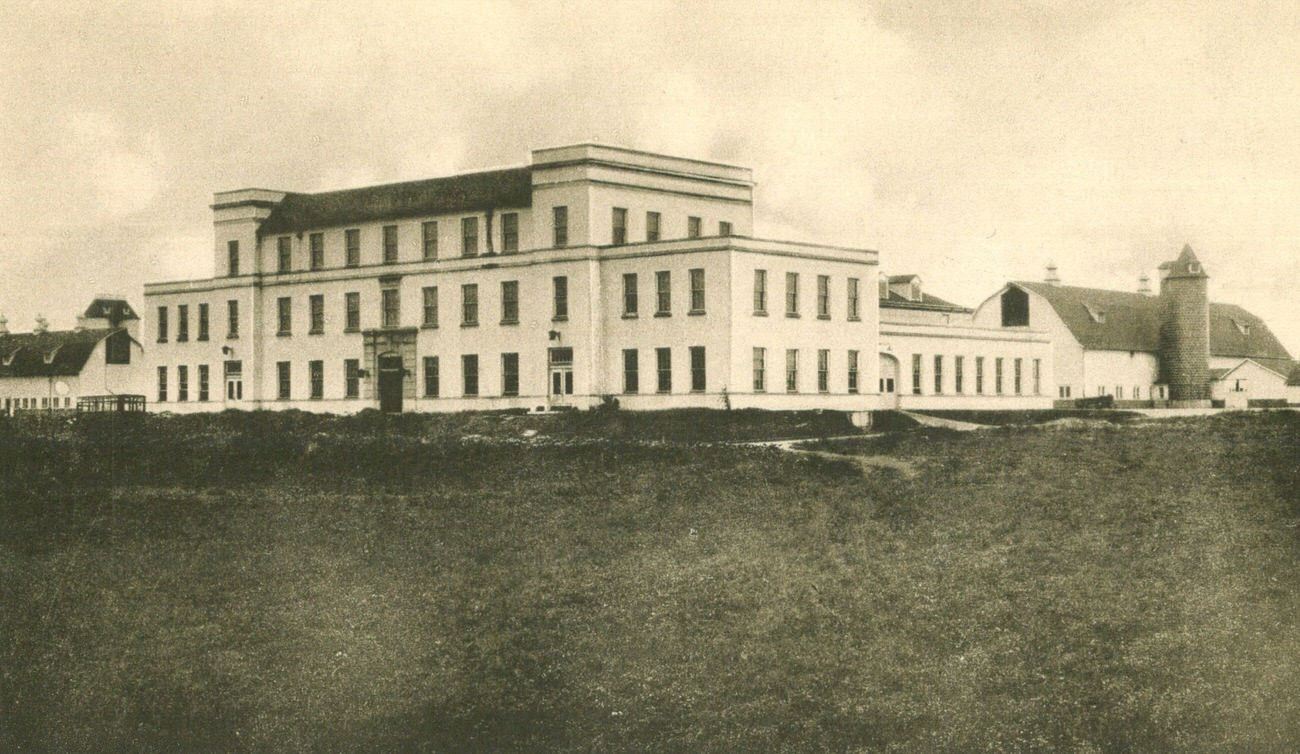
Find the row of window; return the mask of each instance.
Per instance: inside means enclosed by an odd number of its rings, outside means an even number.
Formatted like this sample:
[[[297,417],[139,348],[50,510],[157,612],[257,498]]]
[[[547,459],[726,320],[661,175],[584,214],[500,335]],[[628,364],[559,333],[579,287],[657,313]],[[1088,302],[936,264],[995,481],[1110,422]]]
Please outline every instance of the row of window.
[[[4,415],[9,415],[18,410],[49,409],[72,408],[72,396],[56,397],[45,396],[40,398],[35,397],[5,398],[0,406]]]
[[[934,354],[932,364],[932,394],[943,395],[947,384],[945,370],[950,357],[952,365],[952,385],[954,393],[963,394],[967,392],[966,358],[962,356],[947,357]],[[1024,358],[1011,358],[1010,394],[1021,395],[1025,393]],[[1007,376],[1005,366],[1006,358],[994,357],[992,380],[993,395],[1007,394]],[[921,354],[912,354],[912,394],[919,395],[923,393],[924,382],[922,373],[924,358]],[[976,356],[974,360],[974,394],[986,394],[986,357]],[[1035,358],[1032,362],[1032,394],[1041,395],[1041,359]],[[882,393],[885,388],[882,384]]]
[[[792,318],[799,318],[801,309],[800,294],[800,272],[787,272],[785,276],[785,316]],[[753,293],[753,313],[757,316],[768,316],[768,277],[767,270],[757,268],[754,272]],[[816,275],[816,315],[818,319],[830,319],[832,307],[831,279],[829,275]],[[855,277],[849,277],[846,281],[845,293],[846,307],[846,318],[850,321],[859,321],[861,314],[860,279]]]
[[[175,338],[176,342],[187,342],[190,338],[190,305],[179,303],[176,307],[176,325]],[[209,303],[198,303],[197,308],[197,330],[195,340],[200,341],[209,341]],[[227,305],[227,339],[237,339],[239,335],[239,300],[228,300]],[[157,343],[168,343],[170,329],[169,306],[158,306],[156,322],[157,330]]]
[[[768,392],[768,361],[766,348],[754,347],[752,355],[753,389],[756,393]],[[800,349],[785,349],[785,393],[799,393]],[[830,349],[816,349],[817,392],[826,393],[831,391],[831,382]],[[848,350],[846,360],[846,374],[845,389],[847,393],[856,394],[860,391],[859,350]]]
[[[1094,395],[1099,396],[1111,395],[1118,400],[1126,400],[1126,390],[1124,385],[1115,385],[1113,391],[1105,385],[1098,385]],[[1165,386],[1159,385],[1154,385],[1147,388],[1147,400],[1163,400],[1166,396]],[[1140,385],[1134,385],[1127,394],[1129,400],[1142,400],[1142,389]],[[1058,398],[1071,398],[1073,393],[1071,385],[1058,385]]]
[[[611,228],[611,244],[622,245],[629,243],[628,209],[615,207],[612,209]],[[662,217],[660,212],[648,210],[645,214],[644,237],[645,242],[655,242],[661,240]],[[703,233],[703,222],[699,216],[688,216],[686,238],[700,238]],[[718,236],[729,236],[733,234],[733,225],[727,221],[718,221]]]
[[[190,369],[188,365],[181,365],[176,367],[176,385],[175,400],[179,402],[191,401]],[[206,364],[197,365],[197,380],[194,386],[197,390],[196,399],[201,402],[207,402],[210,398],[210,366]],[[157,402],[168,402],[171,398],[169,391],[169,370],[167,366],[158,366],[157,371],[158,384],[157,395]]]

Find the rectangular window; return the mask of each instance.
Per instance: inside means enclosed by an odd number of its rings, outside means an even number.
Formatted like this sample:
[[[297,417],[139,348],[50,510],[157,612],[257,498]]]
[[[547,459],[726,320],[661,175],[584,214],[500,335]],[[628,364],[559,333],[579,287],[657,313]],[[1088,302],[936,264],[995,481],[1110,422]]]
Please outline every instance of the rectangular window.
[[[794,393],[798,391],[798,349],[787,349],[786,354],[786,391],[789,393]]]
[[[502,253],[513,253],[518,251],[519,247],[519,236],[518,213],[505,213],[501,216],[502,232]]]
[[[732,227],[732,223],[727,221],[719,221],[719,236],[731,236],[733,232]]]
[[[623,392],[629,394],[634,394],[639,392],[639,353],[637,349],[623,349]]]
[[[1013,383],[1014,393],[1018,395],[1022,394],[1022,358],[1015,358],[1013,362]]]
[[[424,260],[435,260],[438,256],[438,225],[437,221],[427,221],[422,223],[422,252]]]
[[[357,267],[360,263],[360,229],[347,229],[345,232],[345,263],[347,267]]]
[[[823,349],[819,349],[817,358],[818,380],[818,391],[824,393],[829,391],[829,350]]]
[[[239,240],[230,240],[227,245],[228,251],[228,272],[229,276],[239,276],[240,267]]]
[[[361,311],[360,296],[359,292],[347,292],[345,296],[345,332],[355,332],[360,330],[360,317]]]
[[[689,348],[691,376],[691,392],[704,392],[706,389],[706,356],[705,347],[701,346],[693,346]]]
[[[690,314],[701,314],[705,312],[705,271],[701,268],[689,269],[690,287]]]
[[[858,380],[859,376],[859,351],[855,350],[849,350],[847,355],[848,361],[847,381],[848,385],[848,392],[854,394],[859,392]]]
[[[625,273],[623,276],[623,316],[628,317],[635,317],[638,313],[638,277],[636,273]]]
[[[181,304],[177,306],[177,342],[187,342],[189,331],[188,305]]]
[[[209,365],[198,365],[198,401],[203,402],[208,401],[210,396],[210,370]]]
[[[177,378],[178,382],[177,397],[177,401],[188,401],[188,366],[182,365],[177,367]]]
[[[165,344],[168,340],[168,309],[165,305],[157,308],[157,342]]]
[[[767,315],[767,292],[766,288],[767,278],[766,270],[760,269],[755,269],[754,273],[753,296],[753,306],[754,314],[759,315]]]
[[[502,353],[502,396],[517,396],[519,393],[519,364],[518,353]]]
[[[817,275],[817,315],[819,319],[830,319],[830,293],[829,276],[823,275]]]
[[[440,388],[439,365],[439,358],[436,356],[427,356],[423,358],[424,376],[424,397],[438,397]]]
[[[324,390],[324,372],[323,361],[319,360],[309,361],[310,398],[317,400],[322,399]]]
[[[688,225],[687,234],[688,238],[699,238],[702,233],[701,219],[698,217],[690,216],[688,219]]]
[[[646,241],[650,242],[659,241],[661,236],[661,216],[659,212],[646,212]]]
[[[517,324],[519,320],[519,281],[502,281],[501,286],[501,324]]]
[[[278,268],[278,272],[284,273],[292,270],[292,253],[291,242],[292,240],[290,236],[279,236],[277,240]]]
[[[943,355],[934,355],[934,369],[933,373],[934,391],[935,394],[942,394],[944,391],[943,376]]]
[[[197,341],[209,341],[209,305],[201,302],[198,306],[198,328]]]
[[[478,325],[478,288],[477,284],[464,284],[461,286],[462,300],[462,327],[470,327]]]
[[[168,398],[167,366],[159,366],[157,370],[158,390],[157,388],[158,402],[167,402]]]
[[[553,319],[559,321],[567,320],[568,316],[568,289],[566,276],[555,276],[553,279]]]
[[[984,357],[980,356],[975,359],[976,372],[975,375],[975,385],[977,394],[984,394]]]
[[[847,319],[851,321],[860,321],[860,283],[858,278],[850,277],[847,281]]]
[[[360,375],[360,361],[357,359],[344,359],[344,366],[345,398],[355,398],[359,397]]]
[[[912,393],[919,396],[922,392],[922,356],[919,354],[912,354]]]
[[[627,210],[623,208],[614,207],[612,211],[612,245],[624,245],[627,241]]]
[[[309,239],[310,257],[310,268],[313,270],[321,270],[324,266],[324,236],[322,232],[310,233]]]
[[[430,328],[434,328],[438,326],[438,289],[436,285],[422,288],[422,313],[423,311],[422,323],[423,327]]]
[[[960,394],[964,392],[964,357],[959,355],[954,357],[954,392]]]
[[[1041,359],[1033,359],[1033,390],[1035,395],[1041,395]],[[1134,399],[1139,398],[1138,388],[1135,386],[1133,394]]]
[[[227,301],[228,317],[228,330],[227,339],[237,339],[239,336],[239,303],[236,299]]]
[[[381,302],[382,326],[386,328],[392,328],[400,326],[400,289],[396,288],[386,288],[381,291]]]
[[[1117,386],[1115,396],[1118,399],[1123,399],[1123,386]]]
[[[291,396],[291,373],[290,362],[285,361],[277,362],[277,383],[278,387],[277,394],[278,398],[282,400],[288,400]]]
[[[462,257],[473,257],[478,255],[478,217],[466,217],[461,219],[462,243]]]
[[[568,240],[568,217],[567,206],[557,206],[553,208],[553,245],[556,247],[563,247],[567,246]]]
[[[671,313],[671,278],[670,271],[658,271],[656,274],[656,295],[657,303],[656,316],[669,316]]]
[[[999,357],[995,359],[995,393],[999,395],[1003,393],[1003,358]]]
[[[324,296],[318,294],[309,296],[309,334],[323,334],[325,329]]]
[[[479,394],[478,379],[478,356],[473,354],[462,355],[463,395],[467,397],[474,397]]]
[[[753,348],[753,390],[757,393],[762,393],[766,391],[766,372],[765,367],[766,357],[766,352],[764,348],[758,347]]]
[[[671,367],[671,348],[656,348],[657,375],[657,392],[662,393],[670,393],[672,388]]]
[[[382,237],[383,249],[382,256],[384,264],[392,264],[398,262],[398,226],[394,225],[385,225],[382,230]]]
[[[287,335],[291,334],[292,324],[291,298],[287,297],[280,297],[277,301],[278,324],[277,335]]]
[[[799,309],[798,290],[799,274],[794,272],[788,272],[786,275],[786,317],[799,317]]]

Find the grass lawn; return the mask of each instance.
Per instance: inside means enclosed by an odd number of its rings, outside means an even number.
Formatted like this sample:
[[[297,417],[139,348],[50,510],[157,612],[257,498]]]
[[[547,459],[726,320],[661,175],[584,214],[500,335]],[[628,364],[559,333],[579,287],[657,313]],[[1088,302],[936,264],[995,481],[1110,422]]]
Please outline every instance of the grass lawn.
[[[494,430],[491,441],[463,442],[422,425],[314,424],[304,417],[152,420],[108,444],[75,430],[35,437],[0,428],[0,633],[0,750],[5,751],[1047,751],[1296,751],[1300,734],[1300,415],[1281,412],[1159,422],[1004,428],[967,433],[921,430],[821,444],[846,460],[762,448],[624,442],[645,435],[672,440],[664,420],[631,420],[601,442],[519,443]],[[901,458],[900,468],[859,465],[854,454]]]

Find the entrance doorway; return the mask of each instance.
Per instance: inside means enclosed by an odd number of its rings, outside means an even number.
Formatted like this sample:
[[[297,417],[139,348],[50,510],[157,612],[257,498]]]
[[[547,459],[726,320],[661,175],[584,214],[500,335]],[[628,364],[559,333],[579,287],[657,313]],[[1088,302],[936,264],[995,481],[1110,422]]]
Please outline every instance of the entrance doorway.
[[[405,372],[401,355],[386,354],[378,356],[378,388],[381,411],[387,413],[401,413],[403,406],[403,391]]]
[[[574,391],[573,358],[573,349],[569,347],[549,348],[548,357],[550,380],[550,396],[552,404],[564,404],[568,402]]]
[[[242,401],[242,362],[237,360],[231,360],[224,363],[225,398],[227,402],[235,402]]]
[[[879,391],[882,399],[881,406],[885,409],[895,409],[899,407],[899,397],[897,389],[897,383],[900,367],[897,358],[888,353],[880,353],[880,362]]]

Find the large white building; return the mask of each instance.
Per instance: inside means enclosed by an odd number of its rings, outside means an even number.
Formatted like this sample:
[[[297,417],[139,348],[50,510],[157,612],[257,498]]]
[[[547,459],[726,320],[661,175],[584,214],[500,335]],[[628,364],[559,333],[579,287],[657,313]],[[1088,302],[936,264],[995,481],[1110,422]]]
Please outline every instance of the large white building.
[[[151,408],[168,411],[295,407],[324,411],[442,411],[462,409],[588,407],[616,399],[623,408],[714,407],[870,409],[879,407],[877,256],[874,251],[752,238],[752,174],[745,168],[591,144],[536,150],[527,166],[420,181],[313,194],[254,189],[217,193],[214,202],[214,276],[208,279],[148,284],[145,289]]]

